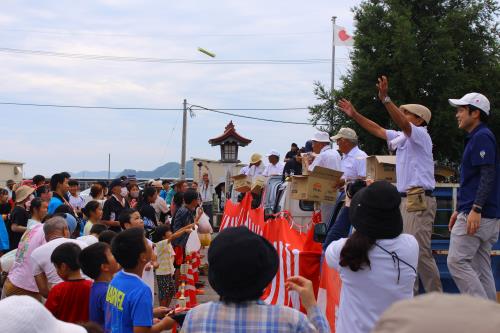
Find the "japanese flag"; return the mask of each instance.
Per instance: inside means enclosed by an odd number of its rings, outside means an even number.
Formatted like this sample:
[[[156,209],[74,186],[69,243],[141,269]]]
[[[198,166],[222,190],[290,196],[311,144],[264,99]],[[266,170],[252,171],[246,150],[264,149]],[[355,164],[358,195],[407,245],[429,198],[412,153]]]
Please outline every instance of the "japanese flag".
[[[345,28],[337,25],[335,25],[334,30],[334,45],[337,46],[353,46],[354,42],[354,40],[352,36],[348,34]]]

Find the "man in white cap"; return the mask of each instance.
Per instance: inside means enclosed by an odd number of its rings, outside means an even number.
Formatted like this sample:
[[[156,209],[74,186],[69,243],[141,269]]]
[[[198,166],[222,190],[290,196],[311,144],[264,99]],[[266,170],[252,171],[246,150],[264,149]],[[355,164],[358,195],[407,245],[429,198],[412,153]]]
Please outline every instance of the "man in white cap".
[[[264,164],[262,162],[262,157],[259,153],[255,153],[251,155],[251,157],[250,162],[248,166],[244,167],[240,170],[240,174],[244,174],[248,176],[253,179],[254,177],[258,176],[263,175],[265,168]]]
[[[392,119],[402,131],[388,130],[384,128],[360,114],[348,100],[342,99],[339,103],[340,109],[362,127],[373,135],[387,141],[390,150],[396,150],[396,165],[397,187],[402,197],[400,209],[402,213],[404,225],[404,232],[415,236],[419,244],[418,277],[415,282],[414,293],[418,293],[420,279],[426,292],[438,291],[443,292],[438,269],[431,250],[431,239],[433,224],[437,209],[436,199],[432,194],[435,186],[434,171],[434,163],[432,151],[432,141],[426,127],[431,119],[431,111],[426,107],[419,104],[408,104],[398,107],[393,103],[388,95],[388,79],[383,75],[378,81],[378,96],[384,105]]]
[[[282,175],[284,167],[283,163],[279,161],[280,157],[280,153],[276,150],[272,149],[266,156],[268,157],[269,163],[266,167],[264,171],[263,176],[269,177],[270,176],[278,175]]]
[[[314,158],[313,162],[309,165],[308,170],[313,171],[316,166],[318,166],[336,170],[341,172],[341,161],[340,154],[335,150],[331,148],[330,143],[330,138],[329,133],[317,131],[312,139],[312,144],[313,152],[318,155]],[[321,202],[321,212],[322,222],[328,226],[331,221],[334,212],[335,204]]]
[[[490,114],[490,103],[484,95],[477,93],[468,93],[460,99],[449,99],[449,103],[456,108],[456,116],[459,128],[465,130],[468,134],[465,141],[465,146],[460,171],[460,186],[458,190],[457,207],[450,220],[449,227],[451,231],[449,253],[447,260],[449,270],[460,292],[480,297],[496,300],[496,294],[495,283],[492,271],[490,253],[493,244],[498,240],[500,224],[500,157],[495,136],[486,124]]]
[[[350,128],[341,128],[337,134],[331,137],[332,141],[336,142],[339,148],[339,151],[343,154],[341,162],[341,166],[343,174],[341,178],[345,183],[358,179],[364,179],[366,176],[366,160],[367,154],[358,147],[358,137],[355,131]]]

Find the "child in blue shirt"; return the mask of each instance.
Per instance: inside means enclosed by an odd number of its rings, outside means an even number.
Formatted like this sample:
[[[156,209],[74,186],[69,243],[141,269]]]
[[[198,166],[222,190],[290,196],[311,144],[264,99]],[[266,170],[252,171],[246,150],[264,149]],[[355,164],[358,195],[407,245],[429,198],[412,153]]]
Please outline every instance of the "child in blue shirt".
[[[106,317],[106,326],[110,327],[112,333],[158,333],[170,329],[176,324],[174,320],[168,316],[153,325],[153,312],[157,315],[164,315],[169,310],[165,308],[161,308],[157,311],[153,311],[153,299],[150,289],[141,279],[144,268],[152,259],[152,249],[149,245],[144,235],[144,231],[139,228],[132,228],[121,232],[115,238],[112,243],[112,252],[114,256],[123,269],[115,275],[109,285],[106,296],[106,300],[108,307],[108,311]]]
[[[89,303],[89,320],[99,324],[107,332],[111,331],[109,327],[105,327],[106,303],[106,295],[109,284],[115,273],[119,271],[120,267],[111,252],[110,244],[99,242],[89,246],[81,251],[79,259],[83,273],[94,280],[94,282],[91,288]]]

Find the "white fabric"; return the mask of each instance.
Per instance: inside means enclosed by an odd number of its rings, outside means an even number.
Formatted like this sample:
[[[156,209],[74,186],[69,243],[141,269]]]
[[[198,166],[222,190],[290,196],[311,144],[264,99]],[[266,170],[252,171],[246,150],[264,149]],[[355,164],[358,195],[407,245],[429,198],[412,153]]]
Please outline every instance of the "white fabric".
[[[354,273],[349,267],[343,267],[339,265],[341,251],[347,239],[344,238],[333,242],[329,245],[325,253],[326,262],[331,267],[339,271],[342,281],[342,285],[338,315],[336,323],[336,333],[367,333],[371,331],[381,314],[396,301],[413,298],[413,288],[416,277],[415,271],[407,265],[401,262],[399,263],[400,273],[400,279],[398,284],[398,266],[390,255],[374,245],[368,254],[372,268],[366,267]],[[377,240],[377,243],[388,251],[397,253],[398,257],[416,268],[418,261],[419,246],[416,240],[412,235],[402,234],[394,239]]]
[[[253,165],[251,166],[244,167],[240,170],[240,174],[244,174],[248,176],[253,179],[254,177],[263,175],[265,168],[264,164],[261,162],[262,163],[258,166]]]
[[[281,175],[283,174],[284,164],[283,162],[279,162],[275,164],[273,164],[271,163],[267,165],[264,171],[263,176],[270,177],[268,176]]]
[[[91,245],[97,243],[99,241],[98,238],[92,235],[83,235],[85,236],[78,237],[77,240],[81,241],[87,244],[87,245]]]
[[[337,150],[333,150],[330,146],[324,146],[321,150],[319,155],[315,157],[314,161],[311,164],[308,169],[309,171],[313,171],[316,166],[319,166],[340,171],[341,171],[341,159],[340,155]]]
[[[11,296],[0,301],[0,320],[2,333],[23,333],[27,332],[34,333],[87,333],[86,329],[79,325],[64,322],[56,319],[48,309],[41,303],[31,296]]]
[[[202,181],[199,186],[198,189],[199,192],[201,197],[202,203],[206,203],[214,201],[213,200],[213,196],[215,192],[213,188],[212,182],[211,184],[210,181],[208,185]]]
[[[36,276],[42,273],[45,273],[49,284],[54,285],[63,281],[58,275],[56,271],[55,267],[51,261],[50,258],[55,248],[64,243],[72,242],[80,246],[81,250],[87,247],[87,243],[78,240],[66,238],[57,238],[39,247],[33,251],[31,255],[33,272],[33,276]]]
[[[75,209],[80,209],[84,207],[85,205],[85,200],[79,195],[76,197],[75,197],[71,195],[69,197],[69,202],[72,208],[73,207]]]
[[[141,277],[143,282],[150,288],[152,295],[153,299],[154,299],[155,279],[154,274],[154,270],[151,263],[146,264],[150,265],[150,269],[146,271],[146,266]],[[153,249],[153,253],[155,253],[155,248],[154,244],[151,240],[147,239],[147,241],[149,245]],[[132,275],[134,274],[129,274]]]
[[[357,146],[355,146],[348,153],[344,155],[341,161],[341,166],[343,174],[341,178],[348,181],[362,178],[366,177],[366,162],[367,154],[363,151]]]
[[[415,187],[422,187],[426,190],[433,190],[435,186],[434,171],[434,163],[432,149],[432,142],[430,136],[427,131],[426,127],[418,127],[411,124],[411,136],[407,137],[403,132],[391,130],[387,130],[386,132],[389,149],[396,149],[396,166],[397,188],[399,192],[405,192],[409,189]]]

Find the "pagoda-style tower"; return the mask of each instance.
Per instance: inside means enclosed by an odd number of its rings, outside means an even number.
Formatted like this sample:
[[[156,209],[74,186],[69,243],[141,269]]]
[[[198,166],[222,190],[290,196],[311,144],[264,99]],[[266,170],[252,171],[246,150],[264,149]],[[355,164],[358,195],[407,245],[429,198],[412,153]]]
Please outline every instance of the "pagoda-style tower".
[[[220,146],[221,150],[221,157],[220,161],[223,163],[239,163],[238,156],[238,146],[244,147],[253,141],[242,136],[236,132],[235,127],[231,120],[230,123],[226,126],[223,134],[215,138],[210,139],[209,142],[212,146]]]

